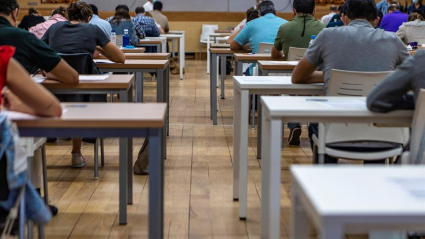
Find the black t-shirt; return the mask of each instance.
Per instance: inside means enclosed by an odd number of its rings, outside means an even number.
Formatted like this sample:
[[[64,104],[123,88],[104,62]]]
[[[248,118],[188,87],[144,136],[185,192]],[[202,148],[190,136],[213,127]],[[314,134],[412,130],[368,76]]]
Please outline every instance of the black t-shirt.
[[[23,29],[26,30],[30,30],[28,29],[36,25],[45,21],[44,17],[40,16],[38,16],[26,15],[22,20],[18,26],[18,27]]]
[[[38,39],[35,35],[24,30],[16,28],[10,25],[9,21],[5,17],[0,17],[0,45],[7,45],[16,47],[15,53],[13,57],[30,73],[34,73],[37,69],[42,69],[48,72],[54,69],[61,60],[61,57],[51,48],[42,41]]]
[[[98,26],[85,23],[73,24],[68,21],[60,22],[53,25],[49,28],[41,39],[43,41],[48,44],[55,50],[59,53],[71,54],[74,53],[88,53],[93,55],[97,46],[103,47],[110,42],[109,38],[105,34]]]

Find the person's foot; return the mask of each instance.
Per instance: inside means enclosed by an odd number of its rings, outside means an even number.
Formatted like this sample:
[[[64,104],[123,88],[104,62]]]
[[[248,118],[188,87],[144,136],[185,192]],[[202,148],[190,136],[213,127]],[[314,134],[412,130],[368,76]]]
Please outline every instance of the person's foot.
[[[50,210],[52,214],[52,216],[56,216],[58,213],[58,208],[56,206],[52,205],[48,205]]]
[[[86,160],[82,154],[80,153],[72,153],[72,166],[75,168],[81,168],[85,166],[86,164]]]
[[[55,138],[47,138],[46,142],[49,143],[53,143],[57,141],[57,140],[56,136]]]
[[[290,130],[290,134],[288,140],[289,145],[300,145],[300,137],[302,132],[301,127],[295,127]]]

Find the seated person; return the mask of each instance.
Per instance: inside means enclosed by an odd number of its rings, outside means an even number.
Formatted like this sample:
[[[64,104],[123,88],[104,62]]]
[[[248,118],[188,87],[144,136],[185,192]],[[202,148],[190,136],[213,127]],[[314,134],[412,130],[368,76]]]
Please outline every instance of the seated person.
[[[376,112],[387,112],[397,110],[409,109],[414,109],[416,97],[418,96],[421,89],[425,89],[425,70],[424,66],[425,58],[425,50],[417,50],[413,56],[409,58],[400,65],[395,72],[388,76],[377,86],[374,89],[367,97],[367,105],[370,110]],[[414,97],[408,92],[413,91]]]
[[[123,9],[119,9],[121,10],[116,11],[115,15],[110,22],[110,24],[113,30],[115,30],[116,34],[119,35],[124,35],[124,29],[127,29],[130,39],[131,44],[134,45],[138,44],[139,39],[138,38],[135,29],[135,27],[128,12]]]
[[[70,54],[75,53],[89,53],[93,59],[93,55],[96,50],[113,62],[124,63],[125,61],[125,57],[121,50],[117,46],[113,44],[105,34],[98,26],[89,24],[91,18],[93,13],[91,8],[86,2],[78,2],[70,4],[67,10],[69,21],[61,22],[55,24],[48,29],[42,39],[46,43],[55,50],[60,53]],[[73,139],[72,161],[73,167],[84,167],[87,162],[81,153],[81,139]],[[77,102],[86,101],[81,98],[83,95],[65,95],[64,101]],[[90,95],[89,102],[106,102],[106,95]]]
[[[66,8],[65,8],[61,6],[53,10],[51,16],[48,20],[33,27],[29,29],[29,32],[32,33],[37,36],[37,38],[41,39],[41,38],[50,26],[58,22],[65,21],[67,21],[67,17]]]
[[[239,33],[246,25],[249,22],[260,17],[259,14],[258,10],[254,9],[254,7],[251,7],[251,8],[247,10],[246,15],[247,16],[243,21],[243,23],[240,23],[234,30],[227,40],[227,43],[230,44]]]
[[[117,5],[115,9],[115,12],[121,9],[123,9],[129,12],[130,12],[129,7],[127,5],[119,4],[121,5]],[[111,16],[105,19],[107,22],[110,22],[114,16]]]
[[[135,26],[137,34],[139,38],[139,39],[143,39],[147,37],[159,37],[160,35],[160,31],[152,17],[147,17],[146,14],[145,9],[142,7],[138,7],[137,9],[136,7],[136,12],[137,16],[132,19],[133,22]]]
[[[392,4],[388,9],[389,14],[384,15],[381,22],[380,27],[387,31],[396,32],[397,32],[399,28],[403,23],[408,21],[408,15],[406,14],[401,12],[399,4]]]
[[[105,34],[109,39],[112,31],[112,30],[111,26],[109,22],[102,19],[98,16],[98,10],[97,6],[93,4],[89,4],[93,12],[93,15],[89,23],[97,26],[101,29],[102,29]]]
[[[329,22],[326,26],[327,27],[337,27],[342,26],[344,25],[341,19],[341,15],[343,14],[343,5],[342,5],[338,7],[337,14],[333,15]]]
[[[425,22],[423,17],[420,13],[416,12],[414,12],[410,14],[408,18],[408,22],[404,23],[403,24],[396,33],[398,37],[403,40],[403,42],[407,44],[410,42],[416,41],[421,38],[422,42],[418,42],[418,44],[424,44],[425,42]]]
[[[160,24],[161,28],[163,29],[165,33],[168,33],[169,31],[169,27],[168,18],[162,13],[163,7],[163,3],[160,1],[155,1],[153,5],[153,10],[151,13],[153,18],[156,22]]]
[[[39,14],[37,10],[33,8],[29,8],[28,13],[28,15],[24,16],[19,25],[17,26],[25,30],[30,30],[28,29],[36,25],[45,21],[44,17]]]
[[[325,83],[325,91],[326,91],[331,69],[335,69],[353,71],[392,71],[406,59],[410,56],[404,44],[395,34],[379,29],[374,28],[378,20],[376,6],[374,0],[347,0],[346,7],[347,14],[343,16],[343,21],[349,24],[345,27],[331,28],[324,28],[318,35],[312,45],[308,48],[306,53],[294,70],[292,76],[292,82],[297,84],[314,83]],[[310,139],[313,134],[318,135],[318,128],[317,124],[310,124],[309,131]],[[336,159],[328,156],[325,156],[325,163],[337,163]],[[323,73],[315,70],[321,65],[323,68]]]
[[[324,24],[314,18],[315,10],[315,0],[294,0],[293,5],[293,12],[295,17],[289,22],[284,24],[280,27],[274,42],[274,46],[272,49],[272,55],[273,59],[280,59],[284,57],[288,60],[289,47],[308,48],[312,35],[318,35],[321,30],[326,27]],[[288,127],[290,130],[290,135],[288,139],[290,145],[300,145],[300,137],[302,132],[300,123],[288,123]]]

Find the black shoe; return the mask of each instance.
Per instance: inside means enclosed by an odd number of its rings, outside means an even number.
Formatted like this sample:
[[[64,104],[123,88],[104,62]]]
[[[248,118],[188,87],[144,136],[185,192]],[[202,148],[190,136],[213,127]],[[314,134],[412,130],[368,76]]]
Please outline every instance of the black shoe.
[[[289,145],[300,145],[300,138],[302,131],[300,127],[296,127],[290,130],[290,134],[288,140]]]
[[[47,138],[47,143],[53,143],[57,141],[57,138]]]
[[[53,216],[56,216],[58,213],[58,208],[57,207],[53,205],[49,205],[49,208]]]

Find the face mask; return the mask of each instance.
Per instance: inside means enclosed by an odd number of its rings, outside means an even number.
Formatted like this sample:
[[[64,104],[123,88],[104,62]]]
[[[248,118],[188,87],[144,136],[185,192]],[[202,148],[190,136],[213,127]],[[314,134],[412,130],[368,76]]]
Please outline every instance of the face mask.
[[[415,4],[419,1],[417,0],[413,0],[413,4],[414,2]]]

